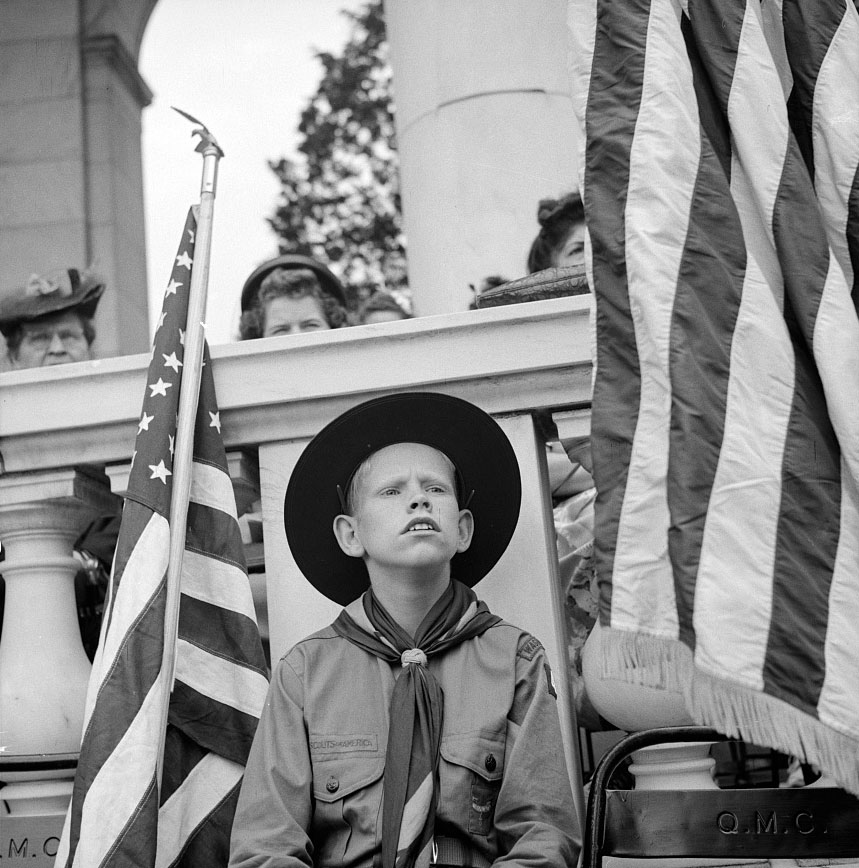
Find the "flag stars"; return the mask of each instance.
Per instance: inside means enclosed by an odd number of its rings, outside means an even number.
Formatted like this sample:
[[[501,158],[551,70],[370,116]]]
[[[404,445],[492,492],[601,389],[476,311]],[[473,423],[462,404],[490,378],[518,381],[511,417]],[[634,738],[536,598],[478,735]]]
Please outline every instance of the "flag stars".
[[[137,433],[139,434],[143,431],[149,431],[149,426],[150,422],[154,420],[155,416],[153,415],[149,415],[144,411],[140,420]]]
[[[172,473],[165,465],[162,458],[157,465],[149,465],[149,468],[152,472],[150,479],[160,479],[164,485],[166,485],[167,477],[172,475]]]
[[[161,353],[164,359],[164,366],[172,368],[177,374],[180,368],[183,364],[176,356],[176,352],[171,352],[169,355]]]
[[[174,456],[175,438],[173,435],[168,434],[169,444],[169,449],[171,460]]]
[[[171,295],[176,294],[177,289],[182,287],[183,284],[171,278],[171,279],[165,291],[165,299]]]
[[[166,317],[166,312],[162,311],[159,318],[158,324],[156,328],[156,330],[160,329],[163,325]]]
[[[192,258],[188,255],[187,251],[183,251],[176,259],[176,267],[184,267],[190,270],[193,262]]]
[[[181,345],[184,346],[185,342],[185,330],[184,330],[180,328],[179,331],[179,340]]]
[[[220,415],[219,411],[214,413],[210,411],[209,412],[211,419],[209,427],[215,427],[220,435],[221,429]]]
[[[148,387],[152,390],[149,398],[157,396],[155,395],[167,396],[167,389],[172,387],[172,383],[164,381],[160,376],[156,383],[148,384]]]

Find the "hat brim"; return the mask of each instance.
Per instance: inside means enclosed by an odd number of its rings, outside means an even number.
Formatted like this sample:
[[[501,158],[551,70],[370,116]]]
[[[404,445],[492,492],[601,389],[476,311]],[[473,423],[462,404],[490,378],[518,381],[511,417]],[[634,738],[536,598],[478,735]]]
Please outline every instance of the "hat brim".
[[[369,577],[363,560],[346,555],[340,548],[333,533],[334,518],[343,512],[336,486],[344,491],[353,473],[368,456],[386,446],[404,442],[421,443],[440,450],[453,462],[460,474],[464,495],[475,518],[475,529],[469,549],[455,555],[451,563],[452,576],[471,588],[493,568],[507,548],[518,521],[521,497],[521,482],[517,457],[506,435],[493,418],[469,402],[443,394],[415,392],[390,395],[368,401],[344,413],[319,432],[302,453],[292,473],[284,500],[284,520],[287,539],[297,566],[316,589],[338,604],[347,605],[369,587]]]
[[[260,286],[265,277],[276,268],[295,269],[309,269],[317,276],[323,291],[337,299],[344,308],[347,304],[343,286],[336,276],[322,263],[310,257],[298,254],[285,254],[264,263],[252,272],[245,282],[241,295],[241,310],[245,311],[252,307]]]
[[[45,316],[53,315],[70,309],[89,319],[94,316],[98,303],[105,289],[105,285],[102,281],[82,283],[71,295],[61,296],[58,292],[41,295],[25,295],[23,291],[0,300],[0,332],[7,337],[22,323],[31,322]]]

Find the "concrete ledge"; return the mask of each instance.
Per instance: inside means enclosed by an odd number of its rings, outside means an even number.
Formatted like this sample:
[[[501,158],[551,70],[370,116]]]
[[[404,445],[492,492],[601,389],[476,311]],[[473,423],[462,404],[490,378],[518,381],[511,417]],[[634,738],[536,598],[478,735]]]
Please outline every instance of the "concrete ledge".
[[[572,297],[325,332],[215,346],[211,352],[226,447],[230,448],[309,438],[332,418],[355,403],[395,389],[444,391],[462,397],[498,416],[535,408],[588,410],[591,375],[588,329],[588,297]],[[117,463],[128,459],[132,450],[143,396],[149,356],[143,354],[42,369],[0,373],[0,471],[17,472],[87,463]]]

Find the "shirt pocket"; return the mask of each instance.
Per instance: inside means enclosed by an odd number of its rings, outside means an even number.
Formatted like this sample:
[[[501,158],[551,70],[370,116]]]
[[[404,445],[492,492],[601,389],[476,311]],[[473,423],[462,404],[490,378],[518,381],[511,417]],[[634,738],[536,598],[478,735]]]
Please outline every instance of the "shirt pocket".
[[[440,750],[442,761],[440,772],[442,783],[442,802],[445,806],[444,812],[453,823],[469,834],[485,837],[489,835],[493,827],[495,808],[504,773],[505,736],[480,730],[443,736]]]
[[[381,809],[384,756],[369,756],[357,754],[339,755],[326,754],[318,757],[311,756],[313,771],[314,814],[311,825],[310,836],[315,848],[315,864],[322,866],[340,864],[347,854],[358,856],[363,853],[370,853],[376,844],[377,826]]]

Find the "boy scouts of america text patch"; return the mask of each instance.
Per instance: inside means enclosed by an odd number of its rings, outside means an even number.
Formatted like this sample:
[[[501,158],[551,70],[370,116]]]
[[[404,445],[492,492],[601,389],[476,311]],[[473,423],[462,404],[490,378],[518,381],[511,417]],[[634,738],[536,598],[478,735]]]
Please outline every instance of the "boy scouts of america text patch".
[[[366,734],[333,734],[327,735],[311,734],[309,741],[311,755],[318,757],[325,755],[338,755],[360,753],[379,753],[378,736],[375,732]]]

